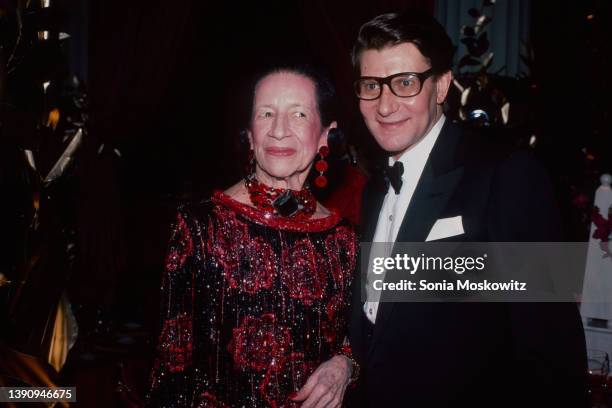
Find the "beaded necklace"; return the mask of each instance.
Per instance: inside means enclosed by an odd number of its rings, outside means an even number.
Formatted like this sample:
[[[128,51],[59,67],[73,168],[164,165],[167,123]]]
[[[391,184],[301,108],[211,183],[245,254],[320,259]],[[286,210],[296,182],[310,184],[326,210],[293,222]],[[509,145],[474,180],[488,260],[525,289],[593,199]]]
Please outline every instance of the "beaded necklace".
[[[316,209],[316,200],[311,191],[307,188],[297,191],[286,189],[270,187],[258,181],[253,174],[245,178],[245,185],[248,191],[251,202],[257,208],[268,214],[285,217],[290,217],[297,220],[303,220],[311,218]]]

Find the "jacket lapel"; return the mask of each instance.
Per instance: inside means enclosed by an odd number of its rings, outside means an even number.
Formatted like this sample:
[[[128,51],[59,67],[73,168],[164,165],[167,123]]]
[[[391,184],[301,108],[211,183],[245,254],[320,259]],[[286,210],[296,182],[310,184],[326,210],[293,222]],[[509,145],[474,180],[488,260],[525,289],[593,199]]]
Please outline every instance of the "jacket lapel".
[[[361,225],[364,227],[361,231],[361,242],[371,242],[374,235],[378,219],[386,193],[387,187],[380,172],[375,172],[365,188],[363,194],[362,200]],[[366,273],[361,271],[362,260],[369,259],[369,251],[365,251],[367,246],[362,246],[357,262],[357,266],[353,282],[353,289],[350,327],[352,340],[360,343],[356,344],[352,344],[354,351],[357,352],[360,359],[364,357],[367,350],[364,350],[364,346],[362,337],[363,329],[362,325],[363,321],[363,306],[365,297]]]
[[[438,175],[434,174],[432,167],[428,167],[423,174],[405,215],[397,237],[396,242],[424,242],[435,222],[444,208],[455,189],[463,174],[463,167],[456,168],[444,174]]]
[[[363,216],[362,216],[364,228],[362,234],[361,242],[371,243],[375,233],[379,215],[387,192],[388,187],[385,182],[379,171],[377,171],[371,180],[368,186],[364,192]],[[370,245],[366,245],[361,247],[358,270],[361,271],[361,266],[369,261],[370,254],[369,249]],[[365,294],[367,273],[363,271],[358,276],[360,284],[359,286],[361,291],[360,304],[364,303],[361,299],[365,299]]]
[[[362,239],[363,242],[371,242],[373,238],[384,199],[388,188],[382,175],[382,171],[378,167],[364,190],[362,203],[362,226],[363,224]]]
[[[461,132],[458,126],[447,119],[429,157],[418,183],[397,235],[396,242],[424,242],[433,225],[440,215],[457,186],[463,174],[463,153],[461,147]],[[384,302],[384,292],[377,314],[373,342],[374,346],[384,330],[394,307],[394,302]],[[395,255],[396,247],[393,252]]]

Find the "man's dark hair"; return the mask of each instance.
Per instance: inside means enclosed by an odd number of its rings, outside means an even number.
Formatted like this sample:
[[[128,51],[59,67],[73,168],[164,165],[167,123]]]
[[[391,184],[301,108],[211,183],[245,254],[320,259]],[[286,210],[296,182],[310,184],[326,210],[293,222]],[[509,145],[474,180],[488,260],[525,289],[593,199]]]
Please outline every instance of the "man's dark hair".
[[[335,99],[336,91],[331,81],[323,69],[310,63],[298,62],[292,63],[277,64],[270,68],[260,71],[255,77],[252,86],[251,99],[252,97],[251,108],[253,107],[255,90],[260,81],[271,74],[287,72],[299,75],[309,79],[314,83],[316,96],[317,106],[322,126],[326,127],[330,125],[332,121],[337,120],[337,107]]]
[[[352,63],[358,75],[360,71],[360,57],[362,52],[369,49],[380,50],[384,48],[406,42],[413,43],[428,61],[435,76],[439,76],[451,69],[454,50],[453,45],[445,30],[437,20],[427,14],[417,11],[409,11],[401,14],[389,13],[380,15],[362,25],[352,51]]]

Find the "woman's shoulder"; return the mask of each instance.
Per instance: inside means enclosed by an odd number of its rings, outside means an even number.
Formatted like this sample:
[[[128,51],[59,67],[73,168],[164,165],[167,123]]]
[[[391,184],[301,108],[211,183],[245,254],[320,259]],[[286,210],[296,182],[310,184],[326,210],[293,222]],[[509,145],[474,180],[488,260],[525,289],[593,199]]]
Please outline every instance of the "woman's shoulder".
[[[335,227],[335,231],[340,231],[344,234],[347,234],[352,239],[356,241],[359,239],[359,234],[358,236],[357,228],[353,222],[346,218],[341,217],[339,222]]]
[[[356,228],[350,220],[343,218],[337,210],[318,207],[319,216],[308,220],[297,220],[269,218],[257,209],[236,200],[225,192],[216,189],[209,197],[197,200],[184,201],[177,204],[175,214],[175,223],[184,223],[191,228],[206,229],[211,219],[224,218],[224,213],[231,213],[232,218],[236,217],[248,221],[277,229],[283,229],[307,232],[333,232],[337,230],[356,236]]]
[[[206,220],[212,215],[214,208],[214,202],[210,197],[197,200],[181,201],[175,207],[174,213],[176,222],[184,222],[190,225],[197,224],[202,224],[202,222]]]

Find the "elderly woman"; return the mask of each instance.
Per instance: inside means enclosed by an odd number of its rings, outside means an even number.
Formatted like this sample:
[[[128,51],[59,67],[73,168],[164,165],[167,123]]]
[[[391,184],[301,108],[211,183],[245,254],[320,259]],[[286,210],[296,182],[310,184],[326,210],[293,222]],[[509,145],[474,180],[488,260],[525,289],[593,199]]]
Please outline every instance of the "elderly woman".
[[[325,186],[327,135],[337,126],[329,112],[334,93],[330,83],[313,69],[292,67],[270,70],[256,81],[248,137],[252,151],[252,173],[224,192],[216,191],[209,200],[179,209],[170,245],[162,287],[163,323],[148,402],[153,406],[176,407],[340,407],[346,387],[358,372],[347,343],[345,315],[357,248],[356,237],[349,224],[317,202],[308,186],[307,177],[315,161],[316,176],[313,185]]]

